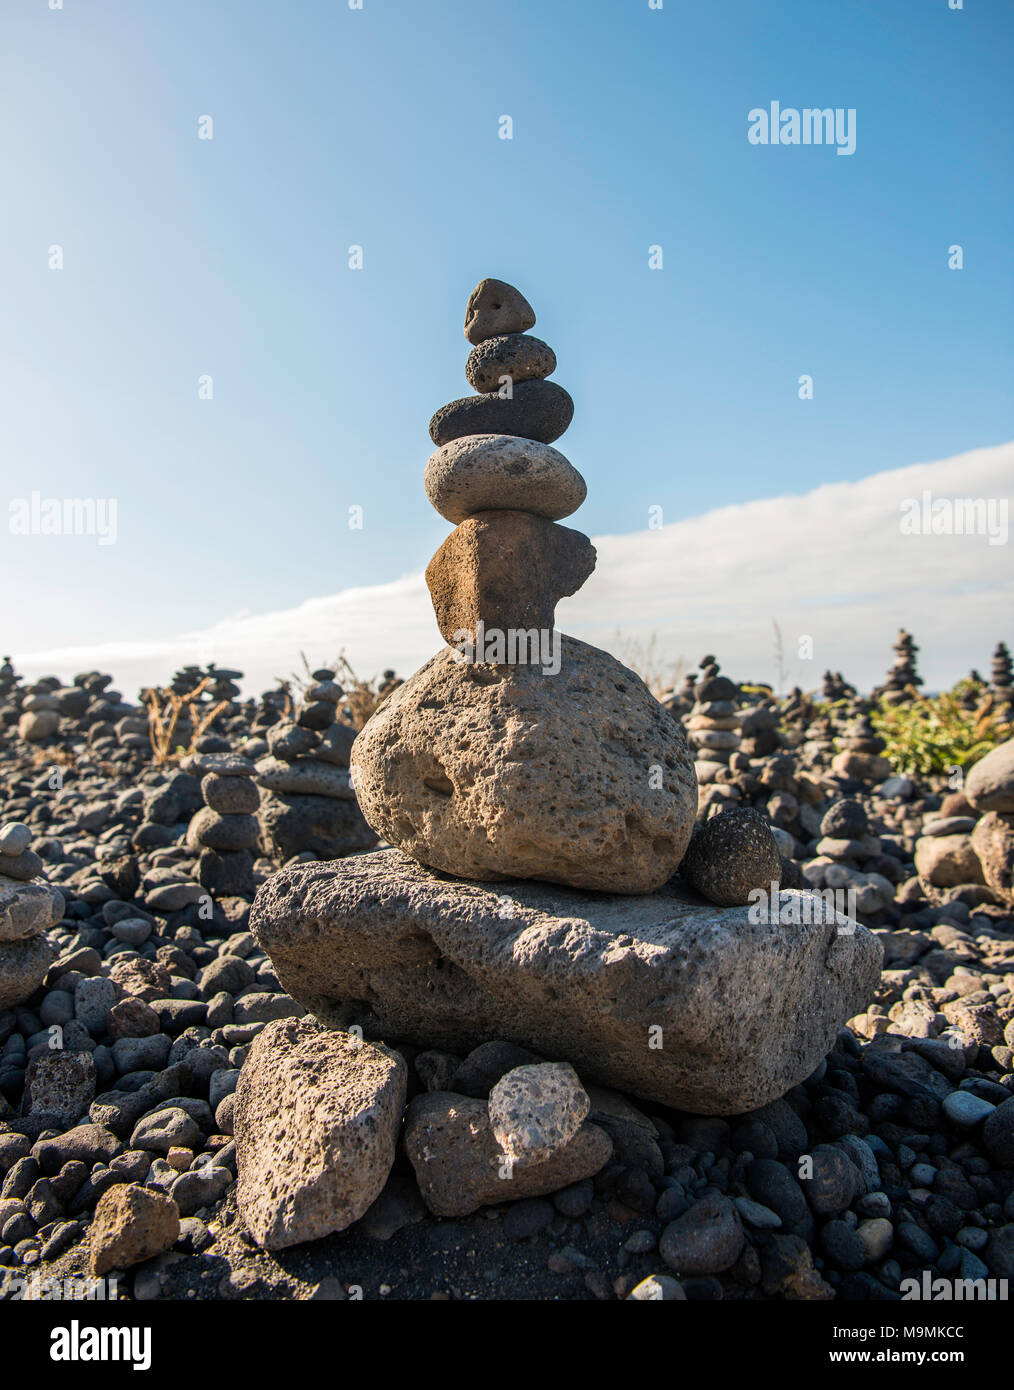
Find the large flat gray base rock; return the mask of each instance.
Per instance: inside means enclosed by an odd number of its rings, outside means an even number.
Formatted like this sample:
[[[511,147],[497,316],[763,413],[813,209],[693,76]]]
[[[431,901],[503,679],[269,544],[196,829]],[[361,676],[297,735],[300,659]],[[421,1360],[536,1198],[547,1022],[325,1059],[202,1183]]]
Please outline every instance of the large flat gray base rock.
[[[285,989],[324,1024],[342,1029],[358,1023],[366,1036],[462,1053],[494,1037],[522,1043],[551,1060],[571,1061],[581,1077],[693,1113],[736,1114],[759,1108],[805,1078],[829,1051],[843,1022],[866,1009],[879,979],[883,948],[870,931],[828,909],[818,896],[786,890],[777,899],[780,920],[751,921],[747,907],[718,908],[674,884],[646,896],[607,895],[512,879],[494,884],[456,880],[428,869],[395,849],[332,862],[294,865],[267,879],[256,895],[249,922]]]

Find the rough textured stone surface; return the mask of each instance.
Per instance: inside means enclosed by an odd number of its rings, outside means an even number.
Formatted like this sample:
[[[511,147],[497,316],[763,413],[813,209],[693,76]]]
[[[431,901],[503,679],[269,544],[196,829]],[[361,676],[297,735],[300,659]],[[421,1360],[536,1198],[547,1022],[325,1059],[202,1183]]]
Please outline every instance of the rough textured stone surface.
[[[275,859],[284,861],[304,851],[312,852],[320,859],[331,859],[375,847],[378,837],[364,819],[355,801],[316,795],[285,795],[264,791],[258,815],[265,849]]]
[[[712,902],[722,906],[746,905],[752,901],[751,894],[758,889],[770,894],[772,883],[779,884],[781,876],[781,858],[776,841],[765,819],[754,809],[734,807],[712,817],[695,832],[680,867],[680,877]]]
[[[444,1217],[462,1217],[485,1205],[543,1195],[595,1174],[610,1160],[613,1145],[606,1132],[587,1122],[546,1160],[512,1159],[501,1151],[493,1132],[485,1102],[447,1092],[432,1092],[415,1098],[406,1111],[405,1147],[416,1174],[423,1199],[433,1214]]]
[[[311,795],[354,800],[355,793],[351,787],[348,772],[331,762],[313,757],[290,763],[268,756],[257,763],[257,781],[264,788],[274,792],[292,795]]]
[[[22,940],[38,934],[56,923],[62,918],[65,908],[64,897],[58,889],[48,884],[15,882],[4,878],[0,873],[0,942]],[[0,871],[4,861],[0,860]]]
[[[90,1255],[92,1270],[95,1275],[103,1275],[114,1269],[125,1269],[158,1255],[171,1248],[179,1237],[180,1221],[178,1208],[170,1197],[153,1189],[131,1183],[113,1185],[100,1198],[90,1230]]]
[[[964,794],[968,801],[980,812],[992,811],[1003,813],[1014,813],[1014,739],[1011,739],[988,754],[973,766],[965,781]]]
[[[464,326],[464,335],[469,342],[476,345],[494,336],[527,332],[536,322],[534,310],[519,290],[507,283],[494,278],[486,278],[479,282],[470,295],[467,303]]]
[[[29,1114],[51,1114],[58,1118],[63,1128],[68,1129],[86,1113],[95,1095],[96,1071],[94,1060],[89,1052],[69,1052],[53,1049],[30,1062],[26,1077],[26,1092]]]
[[[0,941],[0,1009],[11,1007],[24,1001],[38,988],[50,966],[56,958],[57,952],[48,937],[44,935],[37,935],[25,940]]]
[[[1014,815],[990,811],[977,822],[971,837],[971,847],[981,867],[983,877],[987,885],[1003,898],[1006,902],[1014,904]]]
[[[259,827],[255,816],[246,814],[223,816],[208,807],[202,807],[190,821],[187,832],[187,845],[192,850],[197,850],[201,845],[214,850],[236,851],[250,848],[257,843]]]
[[[573,400],[563,388],[551,381],[526,381],[514,387],[510,398],[495,393],[460,398],[445,405],[435,412],[429,424],[430,437],[437,446],[465,436],[480,434],[498,434],[515,435],[549,444],[562,435],[570,425],[574,409]]]
[[[595,551],[587,536],[524,510],[487,511],[460,524],[436,552],[425,573],[440,633],[449,644],[458,644],[462,630],[474,634],[481,619],[487,632],[536,631],[535,652],[539,650],[538,635],[554,629],[556,602],[578,590],[595,568]]]
[[[312,1020],[283,1019],[268,1024],[255,1039],[237,1084],[233,1123],[239,1176],[237,1199],[247,1225],[257,1241],[268,1249],[281,1249],[345,1229],[362,1215],[382,1191],[393,1164],[407,1081],[405,1060],[385,1047],[361,1042],[356,1036],[321,1028]]]
[[[201,789],[206,805],[214,811],[224,815],[231,814],[253,814],[257,812],[259,800],[257,788],[251,779],[234,776],[222,776],[215,774],[209,774],[204,777],[201,783]]]
[[[380,836],[431,867],[468,878],[529,877],[610,892],[647,893],[669,879],[686,850],[697,809],[696,779],[682,728],[650,693],[640,678],[606,653],[560,633],[561,669],[557,675],[543,674],[541,667],[473,665],[446,648],[395,690],[359,733],[352,756],[361,811]]]
[[[490,1091],[488,1110],[493,1133],[502,1152],[518,1160],[544,1161],[575,1135],[588,1115],[592,1103],[570,1063],[546,1063],[516,1068],[500,1079]]]
[[[575,511],[585,500],[587,488],[583,477],[558,450],[537,441],[503,434],[475,434],[456,439],[438,449],[429,458],[424,473],[424,489],[431,504],[445,518],[458,524],[478,512],[497,509],[521,509],[557,521]]]
[[[944,836],[924,836],[916,842],[914,859],[916,870],[920,877],[933,886],[948,887],[960,884],[984,882],[982,868],[968,835],[948,835]]]
[[[251,910],[251,926],[288,993],[328,1026],[362,1025],[366,1033],[462,1055],[491,1038],[509,1039],[574,1064],[584,1082],[594,1081],[695,1113],[741,1114],[766,1104],[809,1075],[831,1047],[843,1022],[866,1009],[878,982],[883,948],[870,931],[830,912],[810,925],[793,921],[787,906],[802,904],[807,895],[783,891],[778,902],[786,921],[752,924],[746,908],[716,908],[672,884],[652,896],[630,898],[572,891],[510,880],[491,887],[443,879],[396,850],[331,863],[292,865],[262,884]],[[658,1049],[649,1049],[649,1027],[659,1026]]]
[[[528,380],[542,379],[552,374],[557,364],[555,352],[548,344],[533,336],[520,333],[511,333],[486,339],[474,348],[467,361],[465,371],[466,378],[475,391],[482,393],[498,391],[503,388],[505,376],[515,384]]]

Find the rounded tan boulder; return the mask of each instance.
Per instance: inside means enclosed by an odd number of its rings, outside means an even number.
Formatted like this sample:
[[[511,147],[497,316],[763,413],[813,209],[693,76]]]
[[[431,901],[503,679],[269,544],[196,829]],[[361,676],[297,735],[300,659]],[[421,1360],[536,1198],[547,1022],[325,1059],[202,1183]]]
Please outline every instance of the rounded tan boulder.
[[[430,456],[424,472],[424,489],[431,504],[444,518],[457,523],[486,510],[520,509],[557,521],[576,511],[586,499],[586,482],[565,456],[550,445],[531,439],[501,434],[464,435],[443,445]]]
[[[1014,815],[990,811],[979,819],[971,835],[971,847],[979,861],[986,884],[1006,902],[1014,904]]]
[[[468,663],[455,650],[445,649],[400,686],[376,712],[357,737],[351,757],[357,798],[366,820],[381,837],[432,868],[471,879],[528,878],[615,893],[649,893],[667,881],[681,862],[698,810],[696,776],[682,727],[655,699],[639,677],[606,652],[556,632],[541,664],[499,665]]]

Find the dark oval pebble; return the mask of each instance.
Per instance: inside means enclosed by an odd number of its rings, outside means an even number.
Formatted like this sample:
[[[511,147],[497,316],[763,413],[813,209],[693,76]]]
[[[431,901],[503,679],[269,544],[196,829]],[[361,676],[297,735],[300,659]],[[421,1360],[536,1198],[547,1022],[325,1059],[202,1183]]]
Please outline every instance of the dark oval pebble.
[[[439,446],[461,437],[474,434],[508,434],[532,439],[548,444],[560,437],[571,423],[574,408],[572,399],[564,389],[552,382],[535,380],[521,383],[514,388],[512,399],[503,399],[497,394],[466,397],[451,402],[436,411],[430,422],[429,431],[432,440]]]
[[[553,1206],[543,1198],[526,1199],[513,1203],[504,1216],[502,1229],[506,1238],[516,1241],[528,1238],[538,1233],[551,1223],[555,1215]]]
[[[856,1231],[839,1218],[826,1223],[821,1232],[821,1247],[826,1256],[839,1268],[847,1272],[852,1272],[861,1270],[866,1260],[866,1251],[863,1241]]]

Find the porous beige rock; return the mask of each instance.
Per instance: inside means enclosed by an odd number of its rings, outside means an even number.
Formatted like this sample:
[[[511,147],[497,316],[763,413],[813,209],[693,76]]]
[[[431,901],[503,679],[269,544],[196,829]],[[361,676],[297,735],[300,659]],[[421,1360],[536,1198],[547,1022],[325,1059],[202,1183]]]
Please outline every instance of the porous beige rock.
[[[268,1023],[256,1038],[238,1079],[233,1120],[239,1178],[236,1201],[255,1241],[271,1250],[281,1249],[345,1229],[362,1215],[382,1191],[393,1164],[407,1081],[405,1060],[384,1046],[363,1042],[355,1035],[321,1028],[314,1020],[287,1018]]]
[[[1008,903],[1014,903],[1014,815],[991,811],[979,819],[972,832],[971,847],[981,867],[983,877],[987,885]]]
[[[937,887],[949,887],[963,884],[984,882],[982,869],[969,834],[923,836],[916,842],[914,856],[915,865],[918,876],[927,883]]]
[[[570,1063],[544,1063],[514,1068],[498,1081],[491,1090],[488,1102],[489,1117],[495,1138],[501,1150],[509,1156],[534,1162],[545,1160],[575,1135],[588,1115],[592,1103]]]
[[[445,1092],[430,1092],[415,1098],[406,1111],[405,1147],[427,1207],[438,1217],[462,1217],[482,1206],[547,1194],[598,1172],[609,1161],[614,1147],[606,1132],[590,1122],[584,1124],[547,1156],[514,1158],[504,1153],[497,1142],[484,1101]]]
[[[759,1108],[807,1077],[826,1054],[846,1020],[867,1009],[879,981],[883,950],[875,935],[805,892],[782,891],[766,915],[745,907],[718,908],[672,883],[655,894],[632,898],[508,880],[491,885],[449,881],[393,849],[330,863],[290,865],[261,884],[249,920],[287,993],[329,1027],[363,1026],[365,1035],[463,1055],[492,1038],[517,1042],[546,1058],[571,1061],[581,1078],[694,1113],[737,1114]]]
[[[429,457],[424,473],[424,487],[428,500],[443,517],[457,524],[480,512],[498,509],[521,509],[557,521],[577,510],[586,498],[586,482],[563,454],[548,444],[517,436],[497,434],[466,435],[442,446]]]
[[[93,1274],[103,1275],[114,1269],[125,1269],[158,1255],[172,1247],[180,1235],[180,1212],[171,1197],[156,1190],[131,1183],[113,1185],[99,1199],[90,1229],[90,1257]]]
[[[22,882],[9,879],[0,874],[0,942],[22,940],[39,934],[60,921],[65,910],[65,901],[60,890],[46,883]]]
[[[437,550],[425,573],[440,633],[449,644],[458,645],[464,631],[474,636],[481,620],[487,633],[534,632],[540,649],[540,635],[554,629],[556,602],[578,590],[595,568],[595,549],[584,534],[524,511],[497,509],[462,522]],[[505,656],[510,651],[505,637]]]
[[[671,877],[688,844],[697,811],[697,781],[681,725],[654,698],[639,677],[607,653],[560,633],[560,670],[555,676],[534,665],[502,666],[471,664],[446,648],[393,692],[360,732],[351,753],[359,803],[366,820],[380,836],[434,869],[473,879],[532,878],[615,893],[649,893]]]
[[[56,958],[57,952],[49,937],[44,934],[38,934],[26,939],[0,941],[0,1009],[12,1007],[28,999],[42,982],[50,966]]]
[[[1014,813],[1014,738],[994,749],[972,767],[965,781],[964,794],[971,805],[981,812],[992,811],[1002,813]]]

